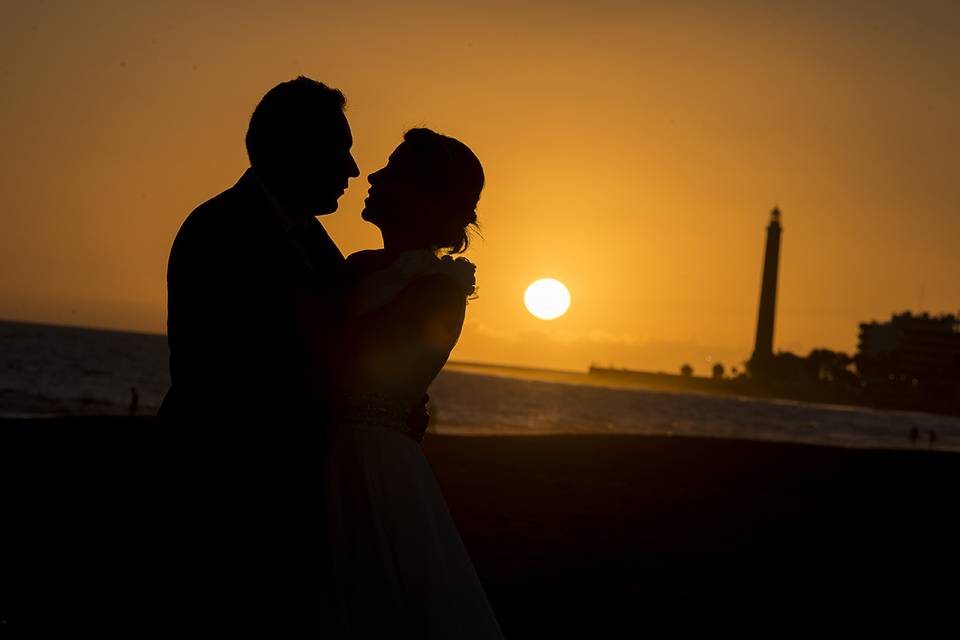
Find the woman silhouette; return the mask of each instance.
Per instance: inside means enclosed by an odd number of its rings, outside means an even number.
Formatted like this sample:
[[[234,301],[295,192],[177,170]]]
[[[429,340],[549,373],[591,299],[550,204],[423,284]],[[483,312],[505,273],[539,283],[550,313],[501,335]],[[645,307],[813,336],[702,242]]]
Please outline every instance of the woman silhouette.
[[[499,627],[419,442],[423,434],[412,431],[406,418],[409,407],[420,402],[456,344],[463,325],[467,298],[474,292],[474,266],[463,258],[454,258],[449,254],[462,252],[468,244],[467,230],[476,224],[476,207],[484,181],[482,166],[470,149],[458,141],[426,129],[411,129],[383,169],[369,175],[370,191],[361,217],[381,229],[384,249],[353,254],[347,260],[349,289],[336,417],[330,432],[327,505],[336,607],[346,637],[435,638],[501,638]]]

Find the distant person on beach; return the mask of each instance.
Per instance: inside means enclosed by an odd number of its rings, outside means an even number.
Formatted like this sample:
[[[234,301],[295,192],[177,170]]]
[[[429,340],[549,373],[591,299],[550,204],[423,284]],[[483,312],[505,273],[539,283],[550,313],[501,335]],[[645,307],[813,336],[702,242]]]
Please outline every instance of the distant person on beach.
[[[918,427],[914,426],[910,432],[910,439],[913,446],[915,447],[920,436],[920,432]]]
[[[932,449],[937,439],[936,431],[931,429],[928,435],[928,445],[930,449]]]
[[[370,188],[361,216],[380,230],[384,249],[358,252],[347,257],[347,319],[340,342],[342,354],[335,415],[330,432],[327,496],[336,611],[345,638],[398,638],[501,639],[499,626],[420,444],[424,432],[411,430],[405,418],[406,408],[420,400],[446,362],[462,331],[467,301],[475,289],[474,264],[456,255],[468,246],[468,232],[477,222],[476,208],[484,182],[483,168],[474,153],[463,143],[425,128],[410,129],[383,168],[369,175]]]
[[[130,388],[131,395],[128,413],[130,417],[136,416],[139,408],[139,398],[137,390],[134,386]]]

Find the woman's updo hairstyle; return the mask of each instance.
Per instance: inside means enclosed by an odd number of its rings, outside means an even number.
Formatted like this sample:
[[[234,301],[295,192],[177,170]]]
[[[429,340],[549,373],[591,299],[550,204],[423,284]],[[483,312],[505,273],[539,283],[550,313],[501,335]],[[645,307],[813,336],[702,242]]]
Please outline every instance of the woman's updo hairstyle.
[[[478,228],[476,209],[484,182],[484,175],[481,163],[472,151],[460,141],[425,128],[412,128],[405,133],[404,140],[416,164],[420,188],[440,206],[430,209],[432,219],[422,220],[431,245],[450,254],[462,253],[469,244],[469,230]]]

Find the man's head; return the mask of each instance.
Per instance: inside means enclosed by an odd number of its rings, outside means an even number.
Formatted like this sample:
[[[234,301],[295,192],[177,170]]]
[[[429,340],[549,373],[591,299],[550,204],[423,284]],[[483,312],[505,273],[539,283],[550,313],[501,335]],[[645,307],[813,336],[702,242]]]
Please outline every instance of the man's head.
[[[275,86],[263,97],[252,115],[246,136],[246,146],[251,165],[257,175],[294,214],[303,216],[327,214],[337,210],[337,200],[347,187],[349,178],[359,176],[359,170],[351,154],[352,135],[344,113],[345,99],[341,92],[309,78],[302,76]]]

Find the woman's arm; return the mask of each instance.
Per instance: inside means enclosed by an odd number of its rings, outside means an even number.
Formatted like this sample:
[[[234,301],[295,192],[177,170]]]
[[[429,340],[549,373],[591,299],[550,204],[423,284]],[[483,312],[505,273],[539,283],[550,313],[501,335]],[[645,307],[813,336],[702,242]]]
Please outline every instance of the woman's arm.
[[[364,386],[405,379],[413,383],[420,380],[430,381],[442,367],[459,337],[465,316],[465,293],[456,280],[441,272],[416,278],[406,285],[390,302],[348,320],[345,329],[345,361],[353,370],[356,382]]]

